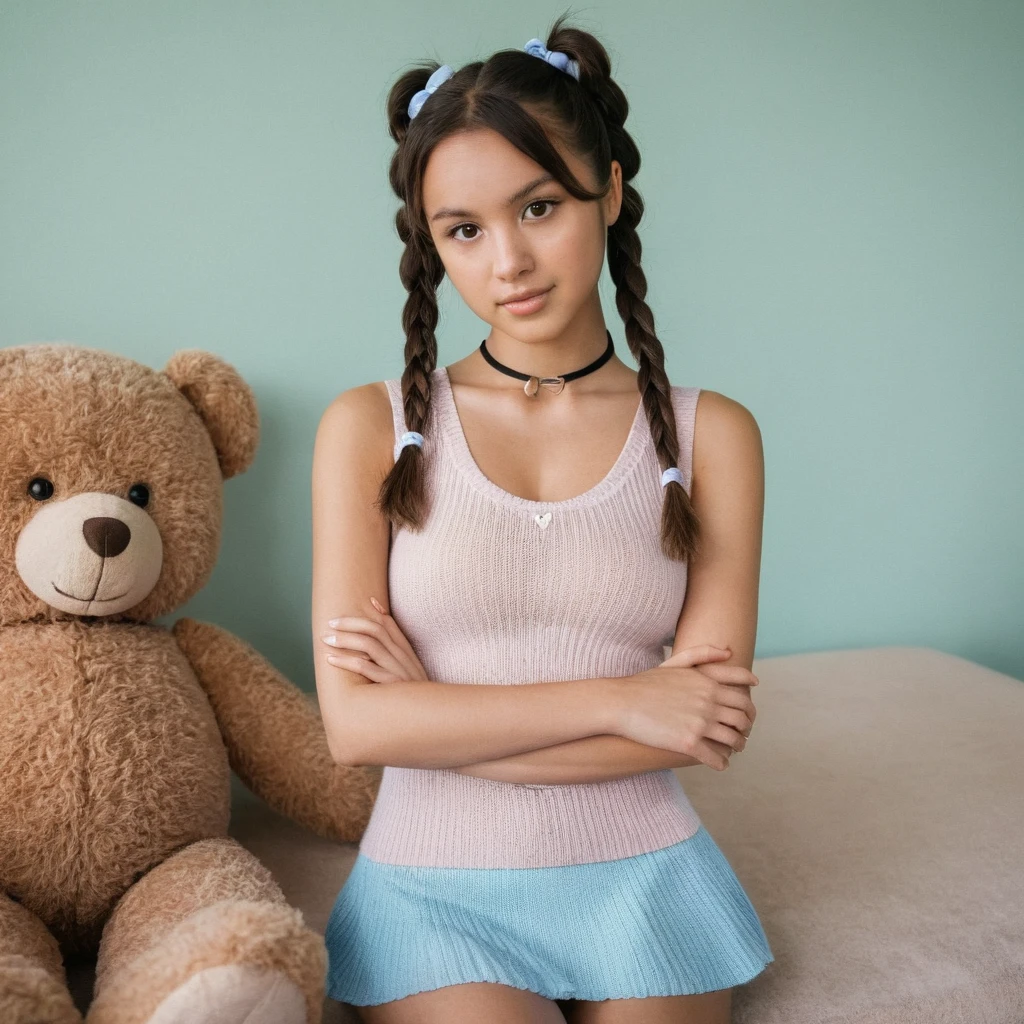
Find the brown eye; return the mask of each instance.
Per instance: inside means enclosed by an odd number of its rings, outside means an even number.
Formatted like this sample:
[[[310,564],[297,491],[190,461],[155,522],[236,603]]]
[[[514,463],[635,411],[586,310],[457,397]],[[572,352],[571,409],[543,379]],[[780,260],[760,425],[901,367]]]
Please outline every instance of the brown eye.
[[[470,229],[477,230],[476,226],[467,223],[458,225],[450,230],[448,233],[448,237],[455,238],[458,240],[464,240],[468,241],[473,239],[471,238],[458,238],[457,232]]]
[[[44,477],[36,477],[31,480],[28,485],[27,491],[35,500],[42,501],[46,500],[52,496],[54,492],[54,486],[50,480]]]
[[[537,207],[551,207],[551,213],[544,216],[528,218],[538,220],[545,219],[553,213],[554,209],[562,202],[559,200],[543,199],[534,201],[528,205],[527,209],[531,210]]]
[[[144,508],[148,505],[150,498],[150,492],[148,487],[144,484],[140,483],[135,483],[130,489],[128,493],[128,499],[140,507]]]

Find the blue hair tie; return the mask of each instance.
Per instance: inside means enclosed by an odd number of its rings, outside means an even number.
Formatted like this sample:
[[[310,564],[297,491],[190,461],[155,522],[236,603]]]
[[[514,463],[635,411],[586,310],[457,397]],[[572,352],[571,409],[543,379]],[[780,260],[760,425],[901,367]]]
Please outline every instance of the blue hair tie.
[[[683,475],[678,467],[670,467],[663,471],[661,479],[662,487],[666,486],[668,482],[675,480],[682,485],[684,484]]]
[[[396,461],[402,449],[408,445],[414,444],[422,449],[424,438],[421,433],[413,431],[408,431],[402,434],[394,449],[394,457]]]
[[[523,48],[527,52],[546,61],[553,66],[579,80],[580,75],[578,62],[572,59],[566,54],[560,51],[548,50],[541,39],[533,38],[526,43]]]
[[[455,73],[449,65],[442,65],[430,75],[426,83],[425,88],[415,93],[408,104],[408,115],[410,119],[415,118],[423,104],[435,90]]]
[[[533,38],[526,43],[523,48],[526,52],[543,60],[579,81],[580,75],[578,63],[563,52],[548,50],[541,39]],[[410,120],[416,117],[424,103],[436,89],[455,74],[449,65],[442,65],[429,76],[424,89],[417,91],[410,100],[407,110]]]

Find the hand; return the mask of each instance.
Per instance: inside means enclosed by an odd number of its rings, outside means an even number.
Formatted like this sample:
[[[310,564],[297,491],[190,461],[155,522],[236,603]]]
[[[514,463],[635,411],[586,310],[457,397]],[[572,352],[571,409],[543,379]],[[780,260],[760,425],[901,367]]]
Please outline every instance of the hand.
[[[752,731],[752,724],[756,717],[756,709],[751,699],[748,714],[750,724],[742,733],[742,738],[735,747],[704,737],[709,746],[728,761],[732,754],[742,752]],[[748,698],[750,697],[750,687],[760,682],[751,672],[751,683],[738,683],[730,681],[729,685],[738,687],[745,686],[745,692]],[[710,650],[716,653],[723,652],[727,654],[731,653],[729,648],[722,649],[711,646]],[[716,678],[715,670],[707,670],[704,674],[709,674],[712,678]],[[693,667],[700,671],[705,671],[701,664],[695,664]],[[687,650],[692,652],[692,648]]]
[[[320,635],[321,639],[339,653],[329,655],[326,660],[331,664],[357,672],[374,682],[386,682],[406,680],[427,680],[427,675],[412,646],[390,614],[386,612],[376,599],[371,597],[371,601],[380,614],[379,618],[365,618],[348,616],[330,620],[328,624],[334,630]]]
[[[741,666],[712,665],[707,663],[729,656],[729,650],[702,645],[677,652],[655,668],[628,677],[630,701],[624,715],[620,734],[645,744],[684,753],[717,770],[728,768],[728,755],[744,746],[756,715],[748,687],[758,684],[758,678]]]
[[[752,731],[752,725],[743,732],[743,740],[735,749],[723,743],[706,738],[708,745],[716,752],[728,760],[732,754],[742,752],[745,748],[746,742]],[[712,651],[717,658],[723,650],[726,654],[730,653],[728,648],[722,649],[709,646],[685,649],[698,657],[702,656],[695,652]],[[751,701],[751,723],[756,717],[756,709]],[[702,664],[694,664],[693,667],[700,671],[705,671]],[[731,683],[731,685],[738,686],[747,684]],[[746,692],[749,697],[750,691],[748,684]],[[712,672],[704,672],[710,675],[714,678]],[[712,656],[708,654],[703,656]]]

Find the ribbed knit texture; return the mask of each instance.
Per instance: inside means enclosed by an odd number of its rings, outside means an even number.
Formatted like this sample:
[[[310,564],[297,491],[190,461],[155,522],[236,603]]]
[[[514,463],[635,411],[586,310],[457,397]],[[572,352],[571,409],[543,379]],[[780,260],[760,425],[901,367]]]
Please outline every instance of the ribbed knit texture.
[[[691,838],[664,849],[617,861],[521,871],[485,871],[394,866],[358,856],[327,925],[325,937],[329,953],[327,992],[333,998],[352,1005],[380,1004],[422,991],[473,981],[490,981],[533,991],[552,999],[602,1000],[692,994],[746,983],[774,959],[760,921],[730,864],[703,826]]]
[[[430,680],[469,684],[504,684],[624,676],[658,666],[672,640],[686,590],[686,564],[668,559],[660,549],[661,473],[646,417],[639,405],[624,447],[606,477],[587,492],[563,501],[537,502],[508,493],[485,476],[473,458],[463,432],[446,368],[438,367],[431,375],[432,395],[423,453],[429,514],[421,532],[393,528],[388,572],[391,613],[416,650]],[[507,783],[464,775],[453,770],[387,767],[359,852],[380,863],[442,867],[509,868],[586,864],[655,851],[694,835],[702,824],[673,770],[665,769],[605,782],[561,785]],[[697,387],[671,387],[679,446],[678,464],[689,494]],[[396,442],[406,430],[399,379],[385,381],[391,399]]]

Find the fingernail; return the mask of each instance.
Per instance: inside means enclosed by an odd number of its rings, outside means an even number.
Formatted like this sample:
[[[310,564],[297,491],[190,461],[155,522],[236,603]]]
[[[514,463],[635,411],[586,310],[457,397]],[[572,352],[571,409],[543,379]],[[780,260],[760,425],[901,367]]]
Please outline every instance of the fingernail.
[[[330,645],[335,646],[339,646],[338,641],[338,637],[334,634],[330,634],[323,637],[324,642]]]
[[[333,628],[338,628],[342,625],[342,621],[339,617],[339,619],[335,619],[329,620],[328,625]]]

